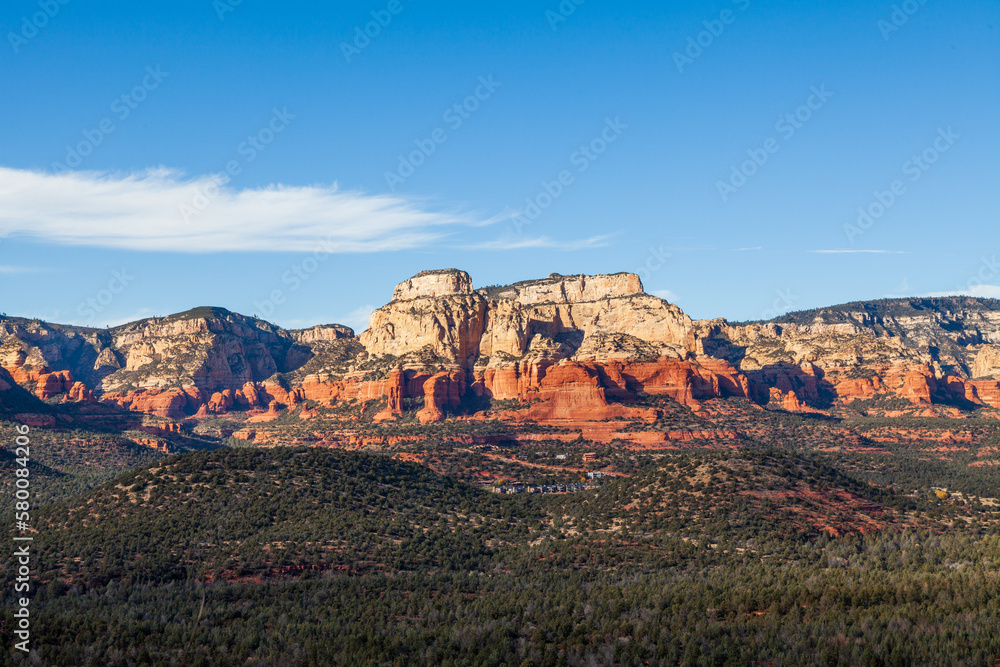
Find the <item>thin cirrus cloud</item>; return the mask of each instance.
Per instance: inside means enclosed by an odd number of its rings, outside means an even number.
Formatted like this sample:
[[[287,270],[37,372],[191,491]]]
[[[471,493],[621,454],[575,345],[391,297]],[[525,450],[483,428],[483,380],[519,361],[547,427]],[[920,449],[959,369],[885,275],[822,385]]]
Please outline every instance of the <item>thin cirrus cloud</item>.
[[[904,251],[880,250],[850,249],[830,249],[826,250],[811,250],[810,253],[815,254],[910,254]]]
[[[423,247],[452,234],[457,227],[483,224],[472,215],[428,210],[403,197],[341,191],[335,186],[275,186],[241,191],[219,185],[216,175],[187,178],[175,170],[157,169],[131,174],[112,174],[93,172],[65,172],[58,174],[0,167],[0,237],[33,239],[51,243],[132,250],[195,253],[242,251],[268,251],[358,253]]]
[[[545,236],[513,239],[503,238],[486,242],[464,246],[463,249],[472,250],[511,250],[534,249],[549,249],[569,251],[603,247],[609,245],[608,240],[614,235],[600,235],[585,239],[563,242],[554,240]]]
[[[1000,286],[996,285],[982,284],[984,285],[974,285],[967,288],[948,292],[948,291],[928,293],[926,296],[931,297],[966,296],[984,298],[1000,299]]]
[[[10,275],[34,273],[40,272],[41,270],[36,268],[8,265],[0,265],[0,275]]]

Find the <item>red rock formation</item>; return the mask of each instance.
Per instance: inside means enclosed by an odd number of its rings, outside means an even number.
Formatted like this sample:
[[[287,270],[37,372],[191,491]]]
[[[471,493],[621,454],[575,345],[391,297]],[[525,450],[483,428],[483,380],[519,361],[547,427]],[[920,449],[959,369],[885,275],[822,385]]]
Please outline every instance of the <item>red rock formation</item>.
[[[896,394],[908,400],[914,405],[921,406],[932,404],[931,396],[936,385],[933,374],[928,370],[894,370],[892,374],[886,379],[886,383],[893,389]]]
[[[15,382],[29,386],[38,398],[85,402],[106,391],[101,400],[136,411],[179,419],[192,414],[201,417],[242,409],[263,420],[277,417],[276,404],[298,410],[308,401],[326,405],[384,400],[387,407],[375,416],[377,422],[402,416],[404,398],[424,396],[421,421],[437,421],[459,406],[466,391],[495,399],[521,401],[520,418],[585,423],[579,431],[614,432],[594,423],[617,416],[644,418],[630,403],[638,392],[670,397],[698,411],[707,398],[741,396],[794,411],[815,410],[832,397],[837,407],[857,399],[901,397],[928,414],[947,414],[941,403],[1000,408],[1000,345],[968,345],[938,326],[932,314],[912,315],[900,327],[951,339],[963,352],[948,352],[958,359],[932,358],[926,345],[873,328],[863,311],[844,319],[835,312],[810,323],[731,326],[723,320],[694,323],[675,306],[646,294],[637,275],[559,276],[477,291],[464,271],[427,271],[398,286],[392,302],[373,314],[369,330],[354,342],[351,330],[333,325],[293,333],[219,309],[199,309],[179,317],[155,318],[118,328],[111,340],[92,341],[42,324],[6,324],[0,331],[0,362]],[[976,320],[985,340],[996,340],[1000,316],[994,309]],[[380,380],[369,380],[371,370],[390,360],[401,365]],[[975,379],[943,375],[941,368],[968,368]],[[100,383],[89,387],[74,381],[72,372],[85,379],[100,371]],[[318,370],[307,376],[297,375],[307,360]],[[256,414],[257,406],[270,406],[267,415]],[[92,345],[94,354],[78,354]],[[130,390],[136,383],[149,389]]]
[[[138,444],[168,454],[170,453],[168,443],[162,440],[146,438],[135,438],[133,441]]]
[[[537,359],[539,360],[522,361],[507,367],[485,369],[473,389],[478,395],[487,395],[498,400],[509,400],[522,399],[531,391],[537,390],[548,368],[555,362],[548,359]]]
[[[281,404],[275,400],[271,400],[268,406],[268,412],[248,418],[247,423],[257,423],[271,421],[281,416],[279,407]]]
[[[846,403],[850,402],[857,399],[865,400],[873,398],[876,394],[884,389],[881,379],[877,374],[870,377],[857,378],[843,377],[837,377],[830,380],[839,399]]]
[[[784,392],[780,389],[776,387],[771,387],[769,391],[772,404],[777,404],[782,409],[789,412],[794,412],[813,411],[810,407],[800,401],[794,390]]]
[[[234,405],[233,393],[228,389],[223,392],[217,392],[213,394],[208,403],[208,411],[214,413],[219,414],[227,412]]]
[[[240,392],[244,399],[248,407],[257,407],[260,403],[260,397],[255,385],[252,383],[246,383]]]
[[[464,392],[464,373],[457,371],[439,373],[426,380],[423,385],[424,397],[424,406],[416,415],[421,423],[437,422],[445,419],[444,407],[457,408],[461,402],[461,397]]]
[[[182,432],[183,424],[176,422],[148,424],[142,426],[141,430],[148,433],[156,435],[163,434],[178,434]]]
[[[529,409],[525,418],[540,421],[559,421],[563,420],[584,421],[597,421],[621,418],[644,419],[655,418],[652,410],[634,408],[618,404],[609,404],[596,369],[592,367],[572,362],[562,362],[549,368],[541,381],[537,396],[540,402]]]
[[[22,356],[18,356],[12,366],[6,369],[17,384],[21,385],[35,383],[34,394],[42,400],[50,399],[70,391],[75,383],[71,372],[66,370],[53,372],[46,366],[37,367],[26,365]]]
[[[184,410],[188,402],[188,394],[180,389],[172,389],[161,392],[157,390],[140,390],[123,395],[119,394],[106,394],[100,401],[117,405],[123,408],[169,419],[181,420],[185,418]]]
[[[387,407],[374,416],[374,421],[379,422],[395,419],[403,414],[402,401],[406,388],[404,380],[405,376],[401,368],[398,367],[391,372],[387,385]]]
[[[975,380],[966,382],[966,386],[974,389],[976,397],[983,403],[994,408],[1000,409],[1000,380]]]
[[[72,389],[74,382],[72,375],[69,371],[59,371],[54,373],[40,372],[37,377],[37,386],[35,392],[36,396],[43,400],[49,399],[68,392]]]
[[[75,382],[70,389],[67,396],[68,401],[87,403],[94,402],[95,398],[93,392],[89,389],[81,382]]]

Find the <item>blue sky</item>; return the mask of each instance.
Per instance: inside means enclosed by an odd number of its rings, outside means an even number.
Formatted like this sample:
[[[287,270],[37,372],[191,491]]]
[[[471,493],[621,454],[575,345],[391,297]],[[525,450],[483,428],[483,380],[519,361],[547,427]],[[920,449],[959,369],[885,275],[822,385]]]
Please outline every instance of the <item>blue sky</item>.
[[[214,304],[293,327],[337,321],[362,329],[369,311],[389,300],[394,284],[425,268],[465,268],[481,286],[562,273],[639,272],[648,290],[677,303],[695,318],[756,319],[787,311],[862,299],[958,292],[1000,297],[997,236],[1000,85],[1000,4],[987,0],[817,3],[750,0],[681,3],[525,2],[488,3],[203,1],[153,3],[11,0],[0,8],[0,268],[4,312],[96,327]]]

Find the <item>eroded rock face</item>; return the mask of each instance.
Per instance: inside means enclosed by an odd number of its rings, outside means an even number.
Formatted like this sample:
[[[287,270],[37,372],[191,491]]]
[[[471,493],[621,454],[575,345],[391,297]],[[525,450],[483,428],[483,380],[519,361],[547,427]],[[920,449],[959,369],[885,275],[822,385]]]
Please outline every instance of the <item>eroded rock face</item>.
[[[517,356],[524,352],[524,342],[537,334],[555,340],[563,339],[572,346],[574,354],[581,350],[585,356],[574,356],[577,360],[607,358],[626,337],[649,346],[646,354],[683,357],[698,350],[693,323],[679,308],[661,299],[645,294],[640,278],[636,274],[623,273],[603,276],[561,276],[554,274],[546,280],[521,282],[507,287],[479,290],[491,298],[491,315],[487,335],[490,340],[489,353],[504,352]],[[624,357],[633,356],[627,350]]]
[[[126,409],[153,415],[168,419],[183,420],[186,416],[185,409],[188,403],[188,396],[182,389],[173,389],[161,392],[154,389],[120,394],[113,393],[105,395],[102,400],[106,402],[116,404]]]
[[[972,378],[987,378],[1000,379],[1000,345],[983,345],[978,352],[973,363]]]
[[[416,415],[421,423],[439,422],[445,419],[444,407],[456,408],[460,404],[461,398],[466,389],[463,372],[452,371],[439,373],[426,380],[423,385],[424,397],[424,406]]]
[[[652,411],[615,404],[608,404],[606,393],[596,369],[572,362],[562,362],[549,369],[540,383],[537,395],[538,404],[531,407],[527,414],[528,418],[543,422],[574,421],[597,421],[619,418],[634,419],[653,418]]]
[[[182,385],[194,385],[209,391],[237,390],[247,383],[262,381],[285,369],[285,358],[293,345],[292,337],[286,332],[257,320],[228,313],[218,317],[198,317],[143,321],[113,330],[114,348],[125,360],[124,367],[104,378],[101,383],[104,390],[113,391],[129,385],[144,388],[164,388]]]
[[[1000,380],[991,380],[981,381],[970,381],[966,383],[969,393],[973,395],[984,404],[996,408],[1000,408]]]
[[[385,421],[399,417],[403,414],[402,400],[406,391],[405,375],[402,369],[397,367],[390,374],[386,387],[386,397],[387,401],[386,408],[378,413],[374,419],[377,422]]]
[[[166,318],[154,318],[106,330],[56,326],[30,320],[0,319],[0,365],[15,383],[28,387],[38,398],[51,401],[102,401],[172,419],[246,410],[261,422],[276,418],[282,410],[302,407],[303,418],[316,417],[315,407],[358,401],[359,416],[371,400],[384,401],[377,421],[402,418],[408,400],[423,400],[420,421],[438,421],[475,397],[509,401],[540,421],[646,419],[648,415],[628,405],[638,393],[668,396],[696,410],[710,397],[742,397],[788,411],[826,410],[858,400],[877,405],[884,398],[901,399],[921,410],[941,404],[1000,407],[1000,304],[965,298],[903,300],[855,304],[789,315],[771,322],[736,325],[720,320],[693,322],[676,306],[645,293],[638,276],[626,273],[602,276],[551,276],[507,286],[475,289],[467,272],[447,270],[423,272],[397,285],[392,301],[372,314],[369,328],[356,339],[349,328],[330,324],[293,332],[217,308],[202,308]]]
[[[475,366],[506,367],[538,349],[550,348],[549,357],[585,360],[635,357],[639,348],[648,357],[673,356],[681,359],[699,350],[692,322],[678,307],[643,293],[640,279],[632,273],[609,276],[554,276],[542,281],[530,281],[506,287],[473,291],[467,273],[449,271],[421,274],[397,286],[392,302],[372,314],[369,329],[359,337],[369,355],[403,357],[406,368],[431,367],[436,360],[449,368],[469,371]]]
[[[95,398],[92,391],[85,386],[82,382],[75,382],[72,386],[67,395],[67,400],[72,402],[89,403],[93,402]]]
[[[503,288],[488,291],[494,299],[513,300],[525,306],[554,303],[571,303],[590,302],[645,294],[640,278],[636,274],[620,273],[621,274],[589,276],[584,275],[566,276],[552,274],[546,279],[520,282]]]
[[[399,284],[394,290],[393,301],[431,297],[431,298],[472,294],[472,280],[468,273],[453,269],[422,272],[416,276]]]
[[[486,321],[487,303],[481,296],[472,294],[438,297],[417,297],[406,300],[396,300],[371,314],[369,328],[359,337],[368,354],[377,357],[409,357],[405,365],[418,367],[441,362],[457,370],[471,367],[479,356],[479,347]]]
[[[308,344],[320,342],[333,342],[344,339],[353,338],[355,334],[351,328],[341,325],[321,325],[302,330],[290,331],[289,333],[296,342]]]

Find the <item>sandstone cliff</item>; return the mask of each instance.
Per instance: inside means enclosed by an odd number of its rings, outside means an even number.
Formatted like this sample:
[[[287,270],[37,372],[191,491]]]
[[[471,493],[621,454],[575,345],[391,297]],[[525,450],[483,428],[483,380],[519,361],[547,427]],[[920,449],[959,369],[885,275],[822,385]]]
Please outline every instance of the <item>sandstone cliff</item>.
[[[359,338],[370,356],[406,357],[408,367],[422,367],[435,360],[447,367],[470,370],[475,366],[487,366],[497,357],[503,366],[547,344],[554,358],[570,358],[581,351],[591,359],[618,353],[631,354],[621,343],[626,338],[640,342],[644,355],[684,357],[698,350],[692,322],[678,307],[644,293],[639,277],[629,273],[610,276],[551,276],[547,279],[473,291],[471,279],[465,272],[450,270],[421,273],[397,286],[392,302],[372,314],[369,329]]]
[[[787,315],[770,322],[735,324],[720,320],[694,322],[676,306],[646,293],[637,275],[561,276],[477,289],[466,272],[450,269],[423,272],[397,285],[390,302],[372,314],[369,328],[358,337],[347,327],[327,324],[293,332],[219,308],[201,308],[165,318],[152,318],[105,330],[61,326],[14,318],[0,319],[0,366],[11,380],[44,401],[101,402],[174,420],[244,410],[256,421],[274,420],[285,407],[300,410],[304,419],[316,416],[313,406],[379,401],[378,421],[404,418],[408,408],[420,421],[437,421],[493,400],[521,405],[520,417],[548,421],[651,418],[649,414],[627,405],[641,395],[663,395],[696,409],[708,398],[732,396],[789,411],[834,410],[850,404],[885,410],[900,403],[922,409],[942,404],[967,409],[1000,406],[1000,302],[965,298],[895,300],[847,305]]]

